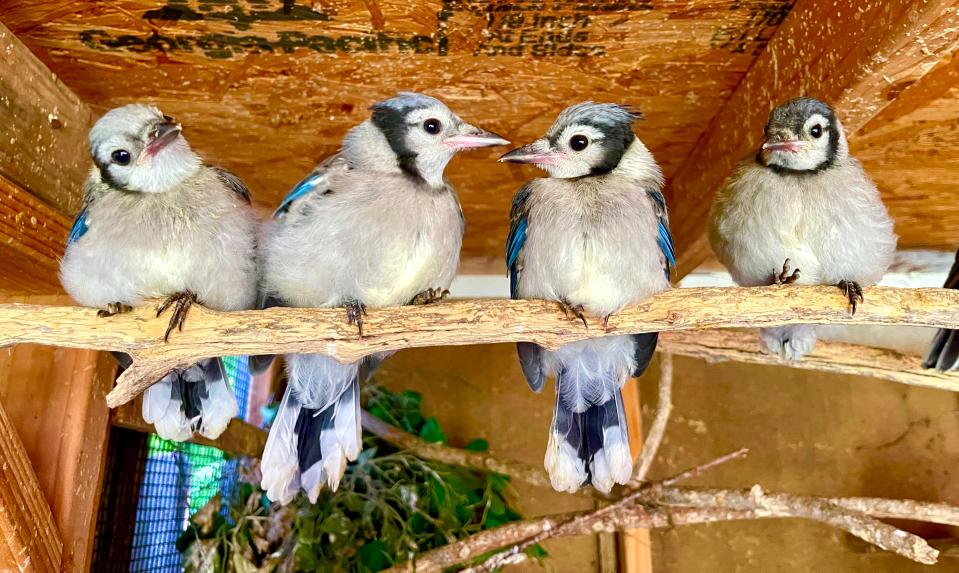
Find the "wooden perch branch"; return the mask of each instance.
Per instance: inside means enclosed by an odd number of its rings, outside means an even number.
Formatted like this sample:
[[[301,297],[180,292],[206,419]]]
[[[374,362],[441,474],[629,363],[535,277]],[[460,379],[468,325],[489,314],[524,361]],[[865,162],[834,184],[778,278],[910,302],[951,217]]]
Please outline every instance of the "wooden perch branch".
[[[794,368],[858,376],[866,376],[894,382],[955,392],[959,391],[959,376],[921,368],[921,357],[896,351],[844,343],[819,341],[814,351],[804,357],[801,361],[785,362],[777,356],[761,352],[756,332],[725,330],[705,330],[701,331],[679,331],[663,333],[660,337],[657,350],[677,355],[703,359],[709,362],[731,361],[767,365],[784,365]]]
[[[531,341],[551,349],[578,340],[616,334],[807,323],[890,324],[959,328],[959,291],[940,289],[902,289],[878,287],[867,290],[865,302],[854,317],[848,316],[846,300],[835,287],[789,287],[673,289],[614,315],[605,329],[598,318],[591,320],[588,329],[566,319],[555,304],[544,301],[468,300],[424,306],[371,309],[365,323],[366,336],[360,338],[340,309],[304,309],[280,308],[222,314],[194,306],[183,332],[175,332],[166,344],[162,338],[168,320],[154,318],[151,306],[109,318],[98,318],[94,310],[75,307],[48,307],[28,305],[0,305],[0,347],[21,342],[127,352],[134,358],[134,365],[125,371],[107,400],[111,408],[126,403],[172,368],[186,366],[202,358],[227,355],[308,352],[324,353],[346,362],[377,352],[417,347]]]

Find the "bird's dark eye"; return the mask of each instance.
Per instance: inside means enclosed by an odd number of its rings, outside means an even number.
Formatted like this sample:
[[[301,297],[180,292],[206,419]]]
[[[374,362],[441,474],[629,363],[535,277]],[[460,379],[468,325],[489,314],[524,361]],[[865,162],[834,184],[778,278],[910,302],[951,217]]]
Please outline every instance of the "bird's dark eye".
[[[441,122],[438,119],[432,118],[426,120],[423,124],[423,128],[427,133],[435,135],[441,132],[442,126]]]
[[[120,149],[112,152],[111,157],[114,162],[120,165],[128,165],[131,159],[131,155],[128,151]]]
[[[810,134],[815,138],[820,138],[823,134],[823,128],[820,124],[815,124],[810,130]]]
[[[575,151],[581,151],[585,149],[589,144],[589,140],[586,136],[582,135],[575,135],[569,139],[569,144],[570,148]]]

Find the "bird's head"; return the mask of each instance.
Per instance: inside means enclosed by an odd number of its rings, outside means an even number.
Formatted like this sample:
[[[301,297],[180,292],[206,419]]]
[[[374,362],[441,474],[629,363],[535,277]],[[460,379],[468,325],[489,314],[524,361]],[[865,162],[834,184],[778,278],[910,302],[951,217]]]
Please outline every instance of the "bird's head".
[[[153,193],[165,192],[175,187],[195,172],[201,164],[200,159],[181,135],[182,126],[153,106],[130,104],[110,110],[96,122],[89,134],[91,154],[104,182],[117,189],[136,192]]]
[[[633,122],[641,116],[620,105],[603,103],[584,102],[570,106],[561,112],[544,137],[522,147],[513,150],[501,157],[499,161],[532,164],[547,171],[552,178],[574,178],[588,175],[609,173],[618,166],[626,151],[636,138],[632,129]]]
[[[457,152],[469,149],[508,144],[507,140],[497,135],[466,123],[440,101],[430,96],[409,92],[401,92],[397,96],[372,105],[371,123],[385,138],[400,168],[404,171],[426,182],[435,188],[443,185],[443,173],[447,164]]]
[[[758,161],[765,166],[786,172],[807,173],[820,171],[833,165],[837,159],[848,152],[847,145],[840,122],[833,111],[825,102],[809,97],[801,97],[786,102],[772,111],[765,129],[765,139],[757,157]]]

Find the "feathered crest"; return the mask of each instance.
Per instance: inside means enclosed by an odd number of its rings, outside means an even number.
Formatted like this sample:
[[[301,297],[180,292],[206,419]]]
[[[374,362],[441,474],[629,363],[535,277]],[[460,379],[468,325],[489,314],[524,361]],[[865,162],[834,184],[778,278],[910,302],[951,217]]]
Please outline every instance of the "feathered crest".
[[[560,113],[548,132],[549,137],[561,133],[567,126],[579,124],[591,125],[605,131],[611,128],[623,128],[631,130],[633,123],[643,117],[638,109],[618,104],[608,103],[597,103],[590,101],[585,101],[568,107]]]

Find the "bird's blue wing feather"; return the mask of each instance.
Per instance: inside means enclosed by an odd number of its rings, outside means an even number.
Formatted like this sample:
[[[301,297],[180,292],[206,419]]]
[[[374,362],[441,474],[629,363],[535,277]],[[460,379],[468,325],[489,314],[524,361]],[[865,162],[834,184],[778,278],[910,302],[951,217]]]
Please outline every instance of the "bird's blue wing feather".
[[[274,213],[274,217],[284,214],[289,210],[292,204],[301,198],[317,190],[326,192],[330,184],[330,171],[334,169],[350,169],[349,165],[340,152],[328,157],[322,162],[308,175],[297,184],[282,201]]]
[[[530,193],[530,189],[528,185],[520,189],[513,200],[510,217],[510,229],[506,244],[506,260],[510,278],[510,288],[511,298],[516,298],[519,270],[517,266],[518,257],[525,243],[528,225],[528,201]]]
[[[89,228],[89,225],[87,219],[87,208],[85,205],[78,214],[74,221],[69,233],[67,241],[68,245],[73,243],[80,239],[85,234]]]
[[[280,214],[286,213],[292,204],[297,200],[315,190],[319,184],[325,177],[325,173],[314,171],[298,183],[287,195],[280,204],[274,213],[274,217]]]
[[[657,191],[650,191],[649,195],[655,204],[657,217],[658,229],[658,234],[657,241],[665,260],[666,264],[664,270],[668,280],[670,273],[670,268],[676,266],[675,252],[669,228],[668,214],[665,199],[661,192]]]

